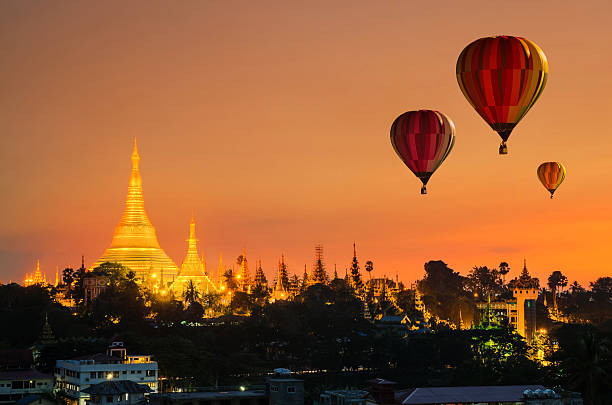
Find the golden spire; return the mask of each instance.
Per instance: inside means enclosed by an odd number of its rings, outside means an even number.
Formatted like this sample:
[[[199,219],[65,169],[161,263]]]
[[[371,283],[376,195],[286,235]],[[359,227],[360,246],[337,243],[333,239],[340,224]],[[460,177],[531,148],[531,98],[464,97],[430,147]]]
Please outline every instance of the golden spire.
[[[188,242],[188,250],[185,258],[182,264],[179,276],[191,276],[189,277],[198,276],[205,276],[203,265],[198,253],[198,249],[197,244],[198,240],[195,233],[195,221],[192,213],[189,229],[189,237],[186,241]]]
[[[135,272],[142,281],[150,270],[152,261],[155,269],[171,280],[177,274],[178,268],[161,248],[158,242],[155,230],[145,211],[141,176],[139,169],[140,156],[138,152],[136,139],[134,139],[134,145],[131,157],[132,166],[124,212],[119,223],[115,229],[110,248],[106,250],[102,257],[91,266],[92,269],[105,262],[116,262],[128,267]]]

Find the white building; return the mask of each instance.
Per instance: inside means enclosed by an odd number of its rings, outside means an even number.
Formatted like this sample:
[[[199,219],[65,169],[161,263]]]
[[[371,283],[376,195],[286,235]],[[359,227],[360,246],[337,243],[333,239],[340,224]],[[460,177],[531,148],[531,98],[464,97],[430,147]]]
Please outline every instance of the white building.
[[[53,387],[53,378],[51,375],[43,374],[34,369],[24,369],[22,370],[4,370],[0,371],[0,404],[7,403],[13,403],[22,398],[29,395],[47,393],[51,392]]]
[[[120,380],[125,380],[148,386],[155,393],[158,389],[158,362],[152,361],[150,355],[127,355],[122,342],[113,342],[109,348],[107,354],[97,354],[85,356],[70,360],[57,360],[55,371],[55,390],[65,392],[70,405],[85,405],[86,401],[90,395],[82,391],[91,386],[105,381]]]

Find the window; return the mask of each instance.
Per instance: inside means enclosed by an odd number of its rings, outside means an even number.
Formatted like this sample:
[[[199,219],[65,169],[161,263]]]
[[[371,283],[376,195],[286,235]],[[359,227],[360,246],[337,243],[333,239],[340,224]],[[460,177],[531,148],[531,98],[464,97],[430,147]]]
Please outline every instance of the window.
[[[119,372],[117,371],[113,371],[113,378],[119,378]]]
[[[297,391],[296,390],[295,386],[287,386],[287,393],[293,394]]]
[[[270,390],[272,392],[279,392],[279,387],[276,385],[271,385]]]
[[[156,373],[156,370],[147,370],[146,373],[147,376],[150,377],[155,377]]]
[[[97,374],[97,378],[104,378],[105,376],[104,377],[104,372],[102,371],[98,371]]]
[[[96,372],[90,372],[90,378],[95,379],[96,377]]]
[[[135,370],[131,370],[130,373],[131,374],[135,374]]]
[[[122,374],[127,374],[127,372],[128,371],[124,370],[123,369]]]

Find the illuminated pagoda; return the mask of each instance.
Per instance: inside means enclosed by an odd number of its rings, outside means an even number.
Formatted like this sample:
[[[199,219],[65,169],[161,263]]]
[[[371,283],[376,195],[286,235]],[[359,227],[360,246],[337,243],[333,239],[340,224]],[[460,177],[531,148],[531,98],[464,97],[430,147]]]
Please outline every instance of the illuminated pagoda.
[[[285,300],[289,298],[289,280],[287,271],[287,267],[284,261],[284,255],[282,255],[281,259],[278,264],[278,268],[275,285],[272,293],[271,297],[273,301],[280,300]]]
[[[45,275],[41,273],[40,268],[40,263],[38,259],[35,272],[31,273],[26,273],[26,276],[24,282],[25,287],[26,287],[39,284],[46,284],[46,279]]]
[[[184,293],[191,281],[198,291],[209,293],[217,289],[206,274],[203,262],[199,257],[197,244],[198,240],[195,235],[195,222],[193,214],[190,223],[188,243],[188,250],[185,258],[182,263],[180,271],[177,277],[171,286],[171,290],[174,292],[176,297],[182,297]]]
[[[240,271],[237,277],[238,279],[239,289],[244,292],[249,293],[251,292],[251,279],[250,272],[248,266],[248,261],[246,255],[246,251],[244,248],[240,265]]]
[[[135,138],[133,152],[131,157],[132,167],[124,213],[119,223],[115,229],[111,245],[104,253],[92,266],[90,270],[105,262],[116,262],[133,270],[140,282],[145,282],[154,274],[169,282],[173,281],[178,272],[178,268],[175,264],[160,246],[154,228],[145,212],[141,178],[139,170],[139,163],[140,159],[137,149],[137,144]]]

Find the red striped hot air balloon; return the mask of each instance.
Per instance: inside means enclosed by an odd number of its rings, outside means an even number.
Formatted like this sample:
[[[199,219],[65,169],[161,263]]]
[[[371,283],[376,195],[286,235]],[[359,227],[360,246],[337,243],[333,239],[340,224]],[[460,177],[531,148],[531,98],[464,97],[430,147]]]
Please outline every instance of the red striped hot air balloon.
[[[393,122],[390,133],[391,142],[397,154],[408,167],[422,182],[421,194],[427,194],[426,186],[431,176],[449,154],[454,144],[454,124],[446,115],[440,112],[431,110],[408,111],[401,115]]]
[[[561,163],[557,162],[545,162],[540,165],[537,170],[537,174],[540,181],[544,186],[550,193],[551,200],[556,190],[561,184],[564,180],[566,175],[566,171],[564,167]]]
[[[462,92],[481,117],[498,133],[502,140],[499,150],[499,154],[507,154],[506,142],[512,131],[533,105],[542,93],[548,77],[548,62],[542,50],[534,43],[522,37],[505,36],[479,38],[467,46],[461,53],[458,59],[456,69],[457,79]]]

